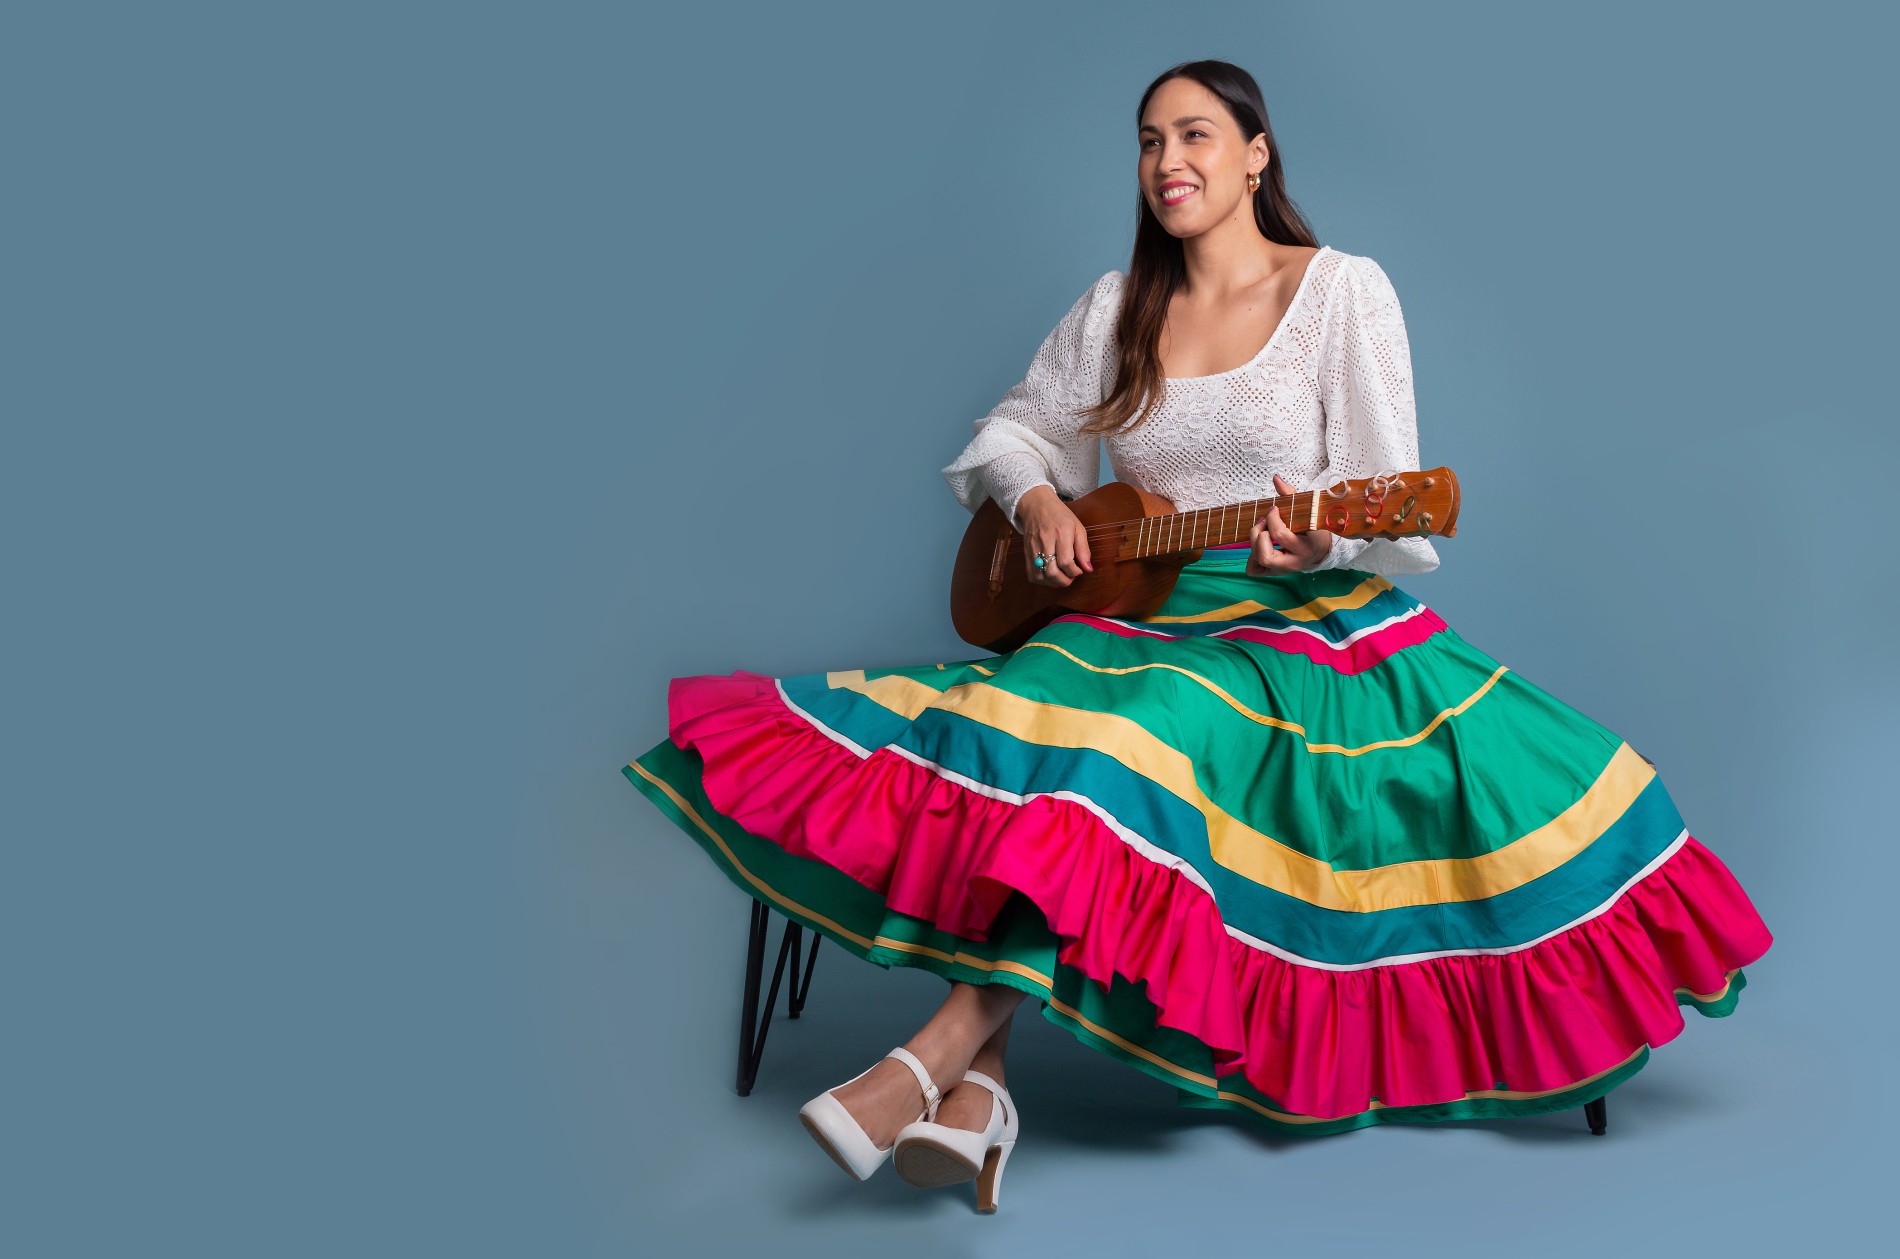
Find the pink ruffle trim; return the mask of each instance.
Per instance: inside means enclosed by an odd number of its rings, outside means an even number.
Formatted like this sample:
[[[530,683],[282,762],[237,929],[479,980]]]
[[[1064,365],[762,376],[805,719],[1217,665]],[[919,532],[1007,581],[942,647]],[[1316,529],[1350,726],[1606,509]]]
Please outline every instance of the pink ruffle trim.
[[[1144,985],[1159,1025],[1191,1034],[1212,1050],[1218,1074],[1237,1073],[1275,1102],[1300,1114],[1332,1119],[1365,1112],[1375,1099],[1390,1107],[1441,1103],[1492,1088],[1555,1091],[1616,1066],[1644,1045],[1661,1046],[1685,1027],[1675,990],[1710,995],[1767,950],[1773,938],[1726,865],[1693,838],[1601,914],[1537,945],[1500,955],[1462,955],[1345,972],[1295,964],[1231,938],[1211,897],[1188,879],[1137,854],[1092,813],[1074,802],[1040,797],[1021,805],[991,799],[885,749],[861,759],[787,708],[770,676],[739,673],[674,679],[669,694],[671,739],[703,757],[706,796],[718,811],[796,856],[819,860],[883,895],[889,908],[979,942],[1012,891],[1034,902],[1062,943],[1057,958],[1106,988],[1115,974]]]

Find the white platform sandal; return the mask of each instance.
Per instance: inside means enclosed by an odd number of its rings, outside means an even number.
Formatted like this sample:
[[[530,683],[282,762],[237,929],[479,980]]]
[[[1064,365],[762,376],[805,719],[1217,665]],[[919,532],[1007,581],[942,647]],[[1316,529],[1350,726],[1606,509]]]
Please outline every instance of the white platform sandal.
[[[915,1186],[935,1187],[973,1180],[977,1182],[977,1211],[987,1214],[997,1210],[1003,1169],[1019,1135],[1019,1116],[1009,1092],[986,1074],[966,1070],[962,1080],[978,1084],[992,1094],[991,1114],[984,1130],[979,1132],[951,1127],[934,1122],[934,1114],[904,1127],[894,1143],[895,1166],[900,1177]]]
[[[799,1112],[801,1122],[813,1138],[839,1166],[861,1181],[867,1179],[891,1154],[893,1147],[881,1149],[874,1144],[857,1121],[832,1093],[828,1090],[805,1104]],[[885,1056],[904,1063],[916,1077],[926,1102],[920,1122],[933,1119],[942,1097],[920,1060],[900,1046]],[[875,1065],[837,1088],[842,1088],[869,1073]]]

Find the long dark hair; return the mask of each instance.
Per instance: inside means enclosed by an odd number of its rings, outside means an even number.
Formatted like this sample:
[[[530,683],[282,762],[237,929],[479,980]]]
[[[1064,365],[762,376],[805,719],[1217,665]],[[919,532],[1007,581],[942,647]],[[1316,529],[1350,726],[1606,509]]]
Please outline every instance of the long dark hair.
[[[1158,397],[1163,380],[1157,347],[1172,296],[1186,275],[1182,242],[1167,231],[1149,209],[1146,196],[1138,187],[1138,223],[1117,326],[1117,368],[1113,389],[1101,403],[1078,411],[1089,419],[1079,430],[1088,435],[1135,428],[1151,409],[1147,404]],[[1252,200],[1255,221],[1263,236],[1274,243],[1315,247],[1318,243],[1309,225],[1285,191],[1283,156],[1272,132],[1263,96],[1254,78],[1239,66],[1220,60],[1198,60],[1175,65],[1158,76],[1143,93],[1137,107],[1137,125],[1154,91],[1173,78],[1188,78],[1208,89],[1224,103],[1245,141],[1264,133],[1270,156]],[[1143,415],[1129,423],[1139,409]]]

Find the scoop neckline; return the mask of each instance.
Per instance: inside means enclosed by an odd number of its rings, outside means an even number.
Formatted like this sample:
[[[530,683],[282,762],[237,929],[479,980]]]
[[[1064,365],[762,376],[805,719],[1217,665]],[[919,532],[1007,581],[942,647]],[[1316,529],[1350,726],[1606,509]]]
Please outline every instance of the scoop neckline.
[[[1330,245],[1322,245],[1308,260],[1294,294],[1280,320],[1261,349],[1250,359],[1235,368],[1212,374],[1179,377],[1167,376],[1160,377],[1165,382],[1177,382],[1190,383],[1220,379],[1234,375],[1254,366],[1276,345],[1307,290],[1319,258],[1327,252],[1335,252]]]

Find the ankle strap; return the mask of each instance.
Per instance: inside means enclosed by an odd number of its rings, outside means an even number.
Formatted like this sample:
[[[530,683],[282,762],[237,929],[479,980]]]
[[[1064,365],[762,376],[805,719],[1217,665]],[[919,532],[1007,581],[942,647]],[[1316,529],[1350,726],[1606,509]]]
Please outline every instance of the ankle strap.
[[[996,1095],[999,1099],[1007,1095],[1007,1090],[992,1078],[983,1073],[972,1070],[966,1070],[962,1080],[976,1083]]]
[[[941,1098],[939,1090],[931,1080],[926,1069],[917,1057],[901,1046],[890,1051],[886,1056],[903,1062],[914,1074],[924,1097],[927,1116],[934,1116]]]

